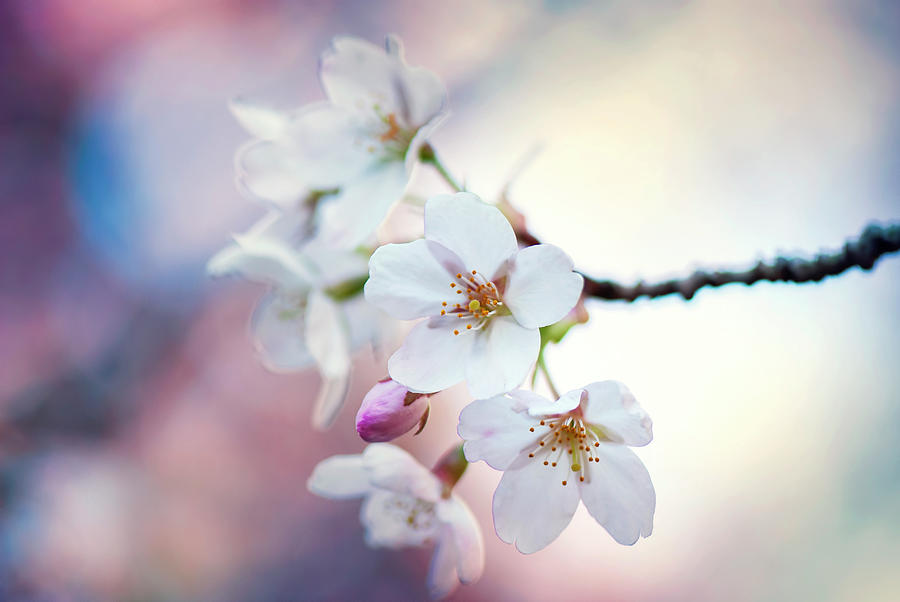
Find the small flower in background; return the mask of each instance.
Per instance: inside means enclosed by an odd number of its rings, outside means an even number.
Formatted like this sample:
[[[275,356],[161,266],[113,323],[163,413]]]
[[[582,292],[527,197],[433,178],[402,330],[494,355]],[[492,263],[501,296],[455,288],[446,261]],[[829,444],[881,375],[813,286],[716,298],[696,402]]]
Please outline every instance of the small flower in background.
[[[393,440],[419,425],[419,429],[416,434],[424,428],[429,412],[428,395],[413,392],[399,383],[388,378],[377,383],[364,397],[356,418],[356,428],[360,437],[367,442],[381,442]]]
[[[432,393],[466,380],[473,398],[487,398],[516,388],[525,378],[540,349],[540,327],[559,321],[575,306],[582,290],[583,278],[573,271],[572,260],[557,246],[541,244],[519,250],[513,229],[501,212],[470,192],[437,196],[428,200],[425,207],[425,238],[410,243],[384,245],[375,251],[370,261],[370,277],[365,287],[366,300],[398,319],[430,318],[414,327],[399,350],[389,360],[390,377],[415,391]]]
[[[217,276],[235,274],[270,286],[270,290],[258,303],[251,322],[252,333],[265,366],[276,373],[297,371],[315,363],[322,377],[322,384],[314,406],[313,425],[320,429],[328,428],[341,408],[348,388],[352,349],[377,340],[379,319],[359,293],[366,271],[366,258],[355,253],[327,247],[314,241],[297,250],[291,241],[296,231],[297,221],[274,210],[243,235],[235,235],[235,242],[218,253],[208,263],[208,273]]]
[[[532,392],[517,390],[491,399],[476,401],[464,408],[460,414],[458,432],[463,439],[466,458],[471,462],[483,460],[495,469],[505,471],[494,495],[493,510],[495,529],[499,537],[523,553],[536,552],[555,540],[570,521],[581,499],[591,515],[621,544],[630,545],[651,534],[655,502],[655,492],[646,468],[628,446],[644,446],[652,440],[652,422],[625,385],[614,381],[602,381],[567,393],[554,402]]]
[[[465,469],[466,463],[458,447],[441,458],[433,473],[429,471],[404,450],[387,443],[375,443],[367,446],[362,454],[333,456],[319,463],[310,477],[307,486],[310,491],[323,497],[334,499],[365,498],[360,517],[366,531],[366,543],[373,547],[399,548],[436,542],[428,577],[428,589],[433,598],[439,598],[450,594],[460,583],[471,584],[481,576],[484,566],[484,545],[480,529],[468,506],[451,490]]]
[[[328,100],[291,111],[280,111],[259,103],[237,100],[230,105],[237,119],[257,139],[244,146],[237,154],[238,183],[250,196],[273,203],[284,210],[315,214],[314,225],[328,243],[353,248],[369,240],[393,203],[402,197],[421,147],[443,118],[447,92],[439,78],[429,70],[407,66],[399,39],[389,36],[383,49],[359,38],[339,37],[321,57],[320,79]]]

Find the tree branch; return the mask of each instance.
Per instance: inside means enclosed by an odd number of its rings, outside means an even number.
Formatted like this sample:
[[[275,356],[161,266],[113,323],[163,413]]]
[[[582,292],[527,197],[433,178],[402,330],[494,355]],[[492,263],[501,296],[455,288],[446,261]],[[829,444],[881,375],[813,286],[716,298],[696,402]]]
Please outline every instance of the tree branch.
[[[744,271],[709,271],[699,270],[685,278],[652,283],[638,282],[630,287],[611,280],[596,280],[585,275],[584,295],[603,300],[632,302],[642,297],[652,299],[673,294],[679,294],[688,301],[703,287],[718,287],[733,283],[753,284],[760,281],[801,283],[820,281],[830,276],[834,276],[856,266],[869,271],[881,257],[900,250],[900,222],[885,226],[870,223],[857,239],[848,241],[841,250],[829,253],[820,253],[812,259],[793,258],[780,256],[769,262],[760,261],[751,269]],[[527,245],[540,244],[539,240],[523,228],[517,235],[521,243]]]

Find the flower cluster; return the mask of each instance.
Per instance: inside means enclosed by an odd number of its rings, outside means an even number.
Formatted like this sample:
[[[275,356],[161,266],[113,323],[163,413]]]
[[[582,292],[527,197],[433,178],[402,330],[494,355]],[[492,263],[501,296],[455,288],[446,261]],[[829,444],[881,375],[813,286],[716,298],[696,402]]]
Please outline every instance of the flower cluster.
[[[435,598],[478,579],[484,567],[484,547],[478,522],[453,489],[469,462],[483,461],[503,474],[493,498],[493,524],[498,537],[526,554],[545,548],[563,531],[582,500],[591,516],[619,543],[630,545],[651,534],[656,496],[647,470],[631,449],[652,440],[651,420],[625,386],[615,381],[594,382],[550,400],[520,387],[541,368],[552,391],[543,351],[587,316],[581,301],[583,279],[564,250],[550,244],[521,245],[508,215],[467,190],[432,196],[424,204],[424,237],[407,243],[377,245],[377,230],[392,205],[402,199],[416,161],[433,164],[453,188],[458,188],[425,139],[443,119],[447,93],[434,73],[406,65],[398,40],[388,38],[384,49],[354,38],[338,38],[321,59],[320,77],[328,101],[286,112],[242,100],[232,103],[233,113],[255,138],[237,152],[238,185],[248,196],[269,206],[267,216],[209,261],[212,274],[236,274],[270,287],[252,315],[252,332],[265,364],[274,371],[298,370],[314,362],[323,378],[312,420],[316,428],[329,428],[339,413],[348,388],[352,349],[383,340],[387,325],[384,314],[400,320],[418,320],[387,362],[388,377],[374,384],[357,409],[356,431],[369,444],[361,455],[332,456],[318,464],[308,482],[309,491],[330,499],[364,498],[361,516],[369,545],[388,548],[436,544],[427,585]],[[458,434],[464,443],[446,453],[431,472],[390,441],[412,430],[425,428],[433,395],[463,381],[474,401],[459,413]]]

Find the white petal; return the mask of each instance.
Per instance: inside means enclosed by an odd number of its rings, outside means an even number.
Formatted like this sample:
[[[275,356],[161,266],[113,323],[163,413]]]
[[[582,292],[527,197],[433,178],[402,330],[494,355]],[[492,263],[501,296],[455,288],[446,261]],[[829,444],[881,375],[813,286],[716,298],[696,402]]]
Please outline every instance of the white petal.
[[[447,268],[442,264],[439,252],[444,250],[438,245],[422,239],[408,243],[383,245],[376,250],[369,262],[370,277],[365,286],[365,296],[368,301],[390,315],[400,319],[412,319],[420,317],[438,315],[442,308],[442,302],[453,302],[453,290],[449,286],[453,279]]]
[[[347,248],[354,248],[371,240],[393,204],[401,198],[408,182],[408,177],[404,166],[398,162],[377,163],[367,171],[341,188],[340,192],[324,204],[318,212],[321,236],[332,245]]]
[[[364,500],[360,513],[360,519],[366,530],[365,539],[367,544],[373,547],[397,548],[407,546],[419,546],[434,538],[441,527],[437,520],[431,520],[430,524],[422,525],[424,517],[419,516],[419,523],[414,522],[412,526],[408,521],[417,502],[415,498],[389,491],[376,490]]]
[[[314,428],[321,431],[329,429],[333,424],[344,404],[349,387],[349,374],[342,377],[332,378],[323,378],[314,403],[311,421]]]
[[[278,137],[283,133],[294,116],[292,111],[282,110],[266,104],[242,98],[234,98],[229,103],[229,109],[238,122],[252,135],[261,139],[269,139]]]
[[[582,409],[586,422],[601,427],[607,437],[616,442],[631,446],[646,446],[652,439],[652,422],[649,416],[638,403],[633,395],[625,385],[615,380],[591,383],[584,388],[588,396],[582,405]]]
[[[526,554],[535,552],[551,544],[570,522],[579,503],[579,489],[575,483],[569,482],[564,487],[561,482],[569,473],[568,468],[544,466],[540,458],[528,459],[526,455],[521,461],[523,467],[505,472],[495,492],[493,500],[493,513],[495,529],[499,538],[507,543],[514,543],[519,551]]]
[[[449,115],[445,112],[437,115],[420,127],[411,141],[404,158],[404,163],[406,170],[407,176],[411,176],[413,170],[419,159],[419,154],[422,147],[436,130],[445,122]]]
[[[265,236],[237,235],[234,244],[230,245],[211,258],[207,265],[207,270],[212,276],[240,275],[252,281],[270,284],[299,293],[306,291],[314,279],[313,275],[300,254],[283,241]]]
[[[437,478],[406,451],[389,443],[374,443],[367,446],[363,453],[364,463],[368,471],[370,482],[373,486],[432,502],[437,501],[440,497],[441,485]]]
[[[540,422],[520,409],[520,401],[507,396],[497,396],[489,399],[475,401],[461,410],[459,417],[458,434],[464,441],[464,452],[469,463],[483,460],[496,470],[505,470],[519,455],[527,447],[534,445],[538,437],[532,429]]]
[[[476,399],[483,399],[513,390],[523,382],[536,358],[540,347],[540,332],[536,329],[526,329],[519,325],[512,316],[498,316],[490,319],[490,323],[481,331],[477,332],[474,344],[466,362],[466,378],[471,395]]]
[[[577,303],[583,288],[583,277],[573,271],[574,265],[570,257],[556,246],[544,244],[524,248],[517,253],[509,265],[509,277],[503,299],[519,323],[528,328],[535,328],[551,324],[563,318]]]
[[[454,318],[431,318],[415,326],[410,332],[402,345],[389,359],[388,372],[393,379],[416,392],[431,393],[446,389],[464,379],[466,362],[471,353],[476,337],[474,332],[462,331],[458,337],[453,334]]]
[[[374,163],[374,155],[365,148],[361,135],[358,118],[353,114],[328,104],[316,104],[304,108],[290,123],[281,136],[273,139],[252,142],[239,149],[235,160],[238,182],[254,196],[285,206],[293,206],[312,191],[338,188],[355,179]]]
[[[558,400],[552,402],[544,398],[543,403],[534,403],[528,409],[528,413],[532,416],[551,416],[570,412],[580,405],[583,390],[579,389],[577,390],[568,392],[560,397]]]
[[[425,208],[425,239],[438,243],[454,252],[462,261],[467,271],[476,270],[489,279],[493,279],[506,262],[517,250],[516,237],[510,224],[498,209],[483,202],[477,195],[467,192],[462,192],[451,195],[438,195],[427,200]]]
[[[452,536],[452,531],[450,525],[443,525],[430,563],[427,579],[427,585],[430,597],[434,599],[440,599],[447,596],[455,590],[459,584],[459,579],[457,573],[457,561],[458,553],[455,542]]]
[[[359,497],[369,493],[372,489],[369,483],[368,471],[364,468],[362,455],[336,455],[322,461],[317,464],[307,482],[308,490],[320,496],[335,499]]]
[[[306,315],[306,334],[307,344],[314,358],[323,377],[331,379],[345,376],[349,371],[351,363],[347,328],[340,309],[336,303],[323,293],[315,291],[309,296]]]
[[[651,534],[656,501],[655,493],[649,474],[641,461],[628,447],[617,443],[603,442],[594,450],[600,461],[587,463],[584,482],[579,483],[582,499],[589,512],[610,534],[620,544],[632,546],[640,536],[646,537]]]
[[[321,56],[320,79],[328,97],[332,102],[349,110],[375,112],[375,106],[381,115],[395,114],[405,126],[416,128],[424,124],[442,109],[446,94],[443,84],[432,72],[421,68],[411,68],[405,64],[398,41],[394,39],[389,40],[388,51],[361,39],[349,37],[339,37],[334,39],[332,47]]]
[[[457,560],[457,572],[459,580],[465,584],[472,583],[478,580],[483,573],[485,560],[484,542],[480,526],[468,506],[460,498],[453,494],[450,499],[437,505],[437,515],[440,520],[449,524],[455,545]]]
[[[274,372],[293,372],[309,366],[314,360],[306,344],[305,335],[304,308],[297,298],[270,292],[258,302],[251,320],[251,332],[262,362],[267,369]]]

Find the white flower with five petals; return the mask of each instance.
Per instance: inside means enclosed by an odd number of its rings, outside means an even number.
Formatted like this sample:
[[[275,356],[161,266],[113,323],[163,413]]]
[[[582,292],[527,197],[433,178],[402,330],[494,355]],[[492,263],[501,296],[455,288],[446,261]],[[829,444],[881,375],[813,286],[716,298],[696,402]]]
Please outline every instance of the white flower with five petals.
[[[483,460],[495,469],[505,471],[493,498],[494,528],[502,541],[513,543],[522,554],[536,552],[551,543],[569,523],[581,500],[593,518],[604,527],[618,543],[630,545],[651,534],[655,504],[655,492],[647,470],[628,446],[644,446],[652,440],[652,421],[623,384],[613,381],[596,382],[567,393],[555,402],[529,391],[515,390],[507,395],[473,402],[461,411],[458,432],[463,439],[466,458],[471,462]]]
[[[338,37],[320,59],[320,79],[329,101],[309,105],[293,111],[283,111],[241,100],[232,101],[231,109],[239,121],[256,139],[239,150],[236,160],[238,185],[252,196],[275,204],[284,211],[307,210],[310,199],[316,203],[314,226],[329,243],[352,248],[369,240],[393,203],[401,198],[422,145],[445,116],[446,90],[436,74],[406,64],[399,39],[387,37],[384,49],[355,37]]]
[[[365,287],[366,300],[398,319],[429,318],[412,328],[402,347],[391,356],[388,367],[391,377],[413,391],[425,393],[440,391],[465,379],[473,398],[485,398],[512,390],[524,380],[540,349],[540,327],[559,321],[575,306],[583,287],[583,278],[573,271],[573,262],[560,248],[545,244],[519,249],[513,229],[500,211],[467,191],[451,195],[438,195],[428,200],[425,207],[425,238],[408,243],[383,245],[370,258],[370,277]]]
[[[459,583],[472,583],[481,576],[484,566],[484,545],[480,529],[468,506],[436,476],[403,450],[388,443],[376,443],[368,445],[362,454],[333,456],[319,463],[308,480],[308,489],[318,495],[332,499],[365,498],[360,517],[366,531],[366,542],[373,547],[395,548],[436,543],[428,577],[428,587],[432,596],[438,598],[450,594]]]
[[[313,424],[318,429],[329,428],[343,404],[349,383],[352,349],[369,342],[376,343],[381,335],[381,319],[360,294],[344,300],[334,293],[347,283],[362,282],[367,270],[365,257],[352,252],[331,248],[316,241],[304,241],[302,216],[272,211],[245,233],[234,237],[235,241],[215,255],[208,263],[207,270],[213,276],[238,275],[270,286],[270,290],[258,303],[251,322],[252,334],[265,366],[275,372],[294,372],[315,363],[323,380],[314,405]]]

